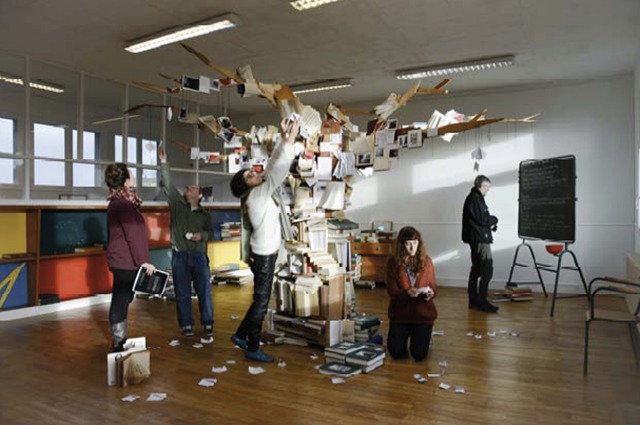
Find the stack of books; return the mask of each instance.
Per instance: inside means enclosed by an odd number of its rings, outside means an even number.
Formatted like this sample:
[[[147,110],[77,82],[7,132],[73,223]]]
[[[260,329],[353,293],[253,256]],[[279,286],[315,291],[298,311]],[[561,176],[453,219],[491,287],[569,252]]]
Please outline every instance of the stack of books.
[[[378,334],[380,328],[381,322],[379,318],[375,316],[371,316],[360,314],[354,314],[350,319],[354,321],[355,337],[355,342],[365,342],[370,340],[374,335]]]
[[[220,285],[225,284],[243,285],[252,281],[253,275],[250,269],[246,266],[242,266],[239,264],[226,264],[211,269],[212,283]]]
[[[507,286],[504,289],[491,292],[489,299],[490,302],[495,303],[505,302],[512,301],[516,302],[529,301],[533,301],[533,293],[531,288],[522,288]]]
[[[368,373],[383,365],[386,354],[383,346],[375,344],[363,342],[342,342],[325,348],[325,364],[341,364],[359,367],[364,373]]]
[[[221,240],[241,240],[241,222],[225,222],[221,224]]]

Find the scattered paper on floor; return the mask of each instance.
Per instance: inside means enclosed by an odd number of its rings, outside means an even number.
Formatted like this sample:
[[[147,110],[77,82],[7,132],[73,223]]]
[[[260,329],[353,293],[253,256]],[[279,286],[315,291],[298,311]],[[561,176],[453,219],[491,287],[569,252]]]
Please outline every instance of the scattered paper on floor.
[[[176,339],[175,339],[171,341],[170,340],[169,345],[173,347],[178,346],[180,345],[180,341]]]
[[[255,367],[249,366],[248,369],[249,373],[253,375],[258,375],[266,372],[266,370],[264,368],[260,367]]]
[[[214,387],[217,382],[218,381],[214,378],[203,378],[199,381],[198,385],[200,386],[207,387]]]
[[[128,395],[124,397],[121,400],[125,402],[132,402],[139,399],[141,397],[137,395]]]
[[[427,382],[427,378],[426,378],[420,374],[414,374],[413,377],[421,384],[423,384]]]
[[[216,367],[215,366],[210,370],[214,373],[223,373],[227,371],[228,370],[226,366]]]
[[[437,331],[433,331],[432,334],[434,336],[443,336],[445,335],[445,331],[443,330],[435,330]]]
[[[332,377],[331,380],[332,383],[336,385],[341,384],[343,384],[347,381],[343,378],[339,377]]]
[[[279,368],[285,368],[287,365],[287,363],[282,359],[280,359],[277,364]]]
[[[165,393],[151,393],[147,399],[146,401],[162,401],[166,399],[167,398],[167,394]]]
[[[441,382],[438,387],[441,389],[446,390],[450,389],[451,387],[450,385],[443,382]]]
[[[236,361],[234,360],[228,360],[227,359],[226,364],[236,364]]]
[[[200,340],[201,344],[210,344],[214,342],[213,336],[208,338],[201,338]]]
[[[465,393],[465,389],[463,387],[457,386],[456,386],[454,391],[455,393],[459,393],[461,394]]]
[[[195,343],[194,345],[193,343],[193,348],[195,348],[199,349],[204,347],[204,345],[200,343]]]

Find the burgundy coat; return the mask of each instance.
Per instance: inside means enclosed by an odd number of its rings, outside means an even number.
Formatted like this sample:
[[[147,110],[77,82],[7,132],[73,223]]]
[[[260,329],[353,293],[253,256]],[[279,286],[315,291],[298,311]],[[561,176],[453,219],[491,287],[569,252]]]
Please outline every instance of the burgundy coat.
[[[129,200],[121,198],[111,200],[107,209],[107,216],[109,240],[107,248],[107,260],[109,268],[127,270],[136,270],[144,263],[149,263],[149,253],[146,229],[143,216],[141,214]]]
[[[420,288],[429,286],[434,290],[434,297],[427,301],[422,294],[417,297],[410,297],[408,291],[411,287],[411,283],[403,266],[399,271],[395,265],[395,259],[391,257],[387,269],[387,289],[390,299],[388,310],[389,320],[393,323],[418,324],[432,324],[437,317],[437,311],[433,299],[437,294],[437,287],[433,263],[430,257],[425,256],[424,261],[424,269],[417,275],[415,287]]]

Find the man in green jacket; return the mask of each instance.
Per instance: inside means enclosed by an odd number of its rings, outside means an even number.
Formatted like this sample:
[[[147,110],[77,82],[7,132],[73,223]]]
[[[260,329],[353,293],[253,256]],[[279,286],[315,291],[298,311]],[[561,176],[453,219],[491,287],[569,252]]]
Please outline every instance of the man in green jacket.
[[[212,291],[210,280],[209,260],[207,254],[207,241],[212,233],[212,222],[210,214],[200,206],[203,195],[200,187],[196,185],[187,186],[182,195],[171,182],[171,178],[165,150],[161,146],[158,150],[161,167],[161,186],[168,197],[171,215],[172,271],[176,300],[178,323],[184,336],[194,336],[194,322],[192,314],[191,293],[192,283],[198,298],[201,323],[205,337],[210,338],[213,334],[213,314]]]

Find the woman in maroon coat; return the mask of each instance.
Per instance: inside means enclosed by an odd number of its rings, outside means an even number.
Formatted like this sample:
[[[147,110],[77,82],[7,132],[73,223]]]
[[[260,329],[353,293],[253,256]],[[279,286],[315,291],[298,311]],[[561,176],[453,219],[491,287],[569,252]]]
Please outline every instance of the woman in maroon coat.
[[[433,299],[437,293],[434,268],[431,258],[427,256],[420,233],[414,227],[403,227],[398,234],[396,254],[389,261],[387,272],[387,288],[390,299],[388,310],[390,325],[387,346],[390,355],[395,359],[407,358],[409,354],[407,348],[409,343],[409,351],[414,360],[421,361],[426,357],[430,345],[433,323],[437,316],[437,312]]]
[[[111,304],[109,314],[112,336],[112,352],[123,351],[123,346],[128,336],[127,321],[128,307],[134,296],[133,285],[139,267],[144,266],[148,275],[152,275],[156,269],[149,261],[149,253],[146,229],[143,217],[138,209],[142,202],[136,193],[135,180],[124,163],[114,163],[106,167],[105,174],[105,181],[109,189],[107,215],[109,240],[107,248],[107,259],[108,265],[113,275],[113,284]]]

